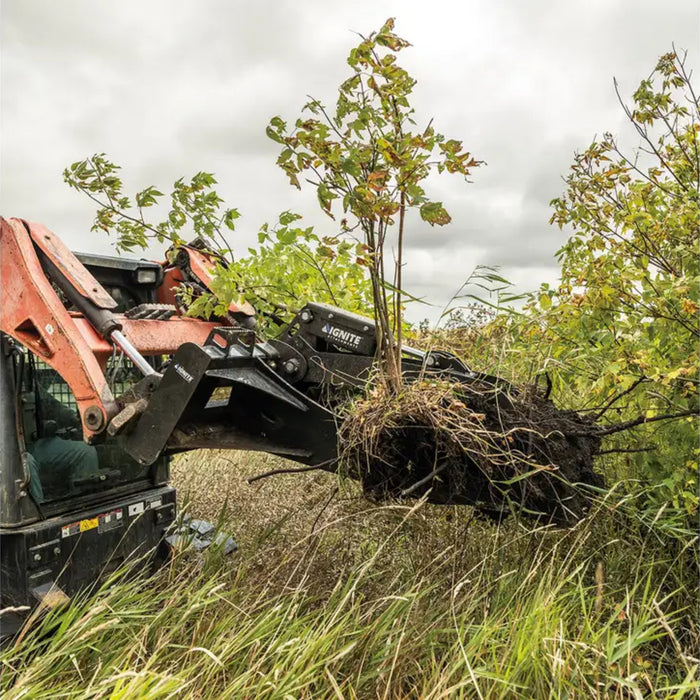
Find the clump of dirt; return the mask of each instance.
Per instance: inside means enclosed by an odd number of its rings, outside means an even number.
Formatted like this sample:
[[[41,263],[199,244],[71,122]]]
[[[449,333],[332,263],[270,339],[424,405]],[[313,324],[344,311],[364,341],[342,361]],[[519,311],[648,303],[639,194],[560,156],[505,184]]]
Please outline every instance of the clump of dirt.
[[[602,478],[593,471],[594,457],[601,445],[593,420],[574,411],[561,410],[533,388],[516,389],[510,385],[475,380],[467,385],[443,381],[420,381],[406,385],[397,396],[378,386],[354,404],[340,425],[341,468],[347,475],[360,481],[366,494],[376,499],[426,497],[431,503],[475,505],[490,513],[502,512],[512,505],[525,514],[545,517],[559,523],[570,524],[580,519],[589,507],[591,492],[585,485],[602,486]]]

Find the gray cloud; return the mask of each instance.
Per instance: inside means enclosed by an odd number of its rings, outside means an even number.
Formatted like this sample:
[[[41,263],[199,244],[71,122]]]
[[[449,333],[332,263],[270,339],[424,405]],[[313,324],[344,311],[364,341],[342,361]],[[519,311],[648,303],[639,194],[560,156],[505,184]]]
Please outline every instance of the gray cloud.
[[[254,241],[258,225],[285,209],[295,209],[324,231],[334,224],[318,212],[313,191],[295,192],[275,164],[277,148],[263,133],[268,119],[276,113],[293,120],[309,93],[332,104],[337,84],[349,73],[344,56],[357,39],[352,31],[369,32],[390,16],[397,16],[397,30],[415,45],[400,60],[418,80],[414,101],[419,125],[434,117],[438,130],[459,139],[489,166],[475,170],[472,185],[447,176],[431,179],[428,192],[449,207],[454,223],[446,229],[432,229],[416,219],[409,223],[406,277],[410,290],[442,306],[477,264],[499,264],[520,289],[556,279],[555,253],[565,236],[549,224],[548,202],[563,191],[562,179],[575,152],[607,129],[625,136],[624,121],[611,84],[615,75],[627,97],[672,43],[691,50],[690,61],[698,68],[698,6],[685,0],[623,2],[610,0],[565,3],[554,0],[477,0],[469,3],[411,0],[378,0],[350,3],[274,0],[246,3],[223,0],[150,0],[146,3],[81,0],[4,0],[2,7],[1,189],[3,213],[42,221],[77,249],[109,252],[111,242],[88,231],[94,207],[62,184],[61,169],[74,160],[102,150],[124,167],[123,178],[129,190],[153,184],[166,188],[178,177],[204,169],[216,172],[220,194],[244,214],[233,242],[243,253]]]

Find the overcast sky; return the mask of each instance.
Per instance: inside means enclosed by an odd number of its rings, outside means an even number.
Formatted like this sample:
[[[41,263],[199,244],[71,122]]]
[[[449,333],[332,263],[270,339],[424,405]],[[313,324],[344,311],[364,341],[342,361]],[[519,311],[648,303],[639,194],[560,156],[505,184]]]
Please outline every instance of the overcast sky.
[[[397,33],[414,44],[400,55],[400,63],[418,80],[414,101],[419,125],[433,118],[437,130],[459,140],[488,166],[475,170],[470,186],[449,175],[438,178],[429,187],[432,198],[444,201],[454,221],[440,230],[414,220],[409,231],[405,287],[436,306],[410,310],[409,318],[435,317],[477,264],[501,265],[503,274],[525,290],[558,277],[554,255],[565,236],[549,223],[549,201],[563,191],[562,180],[575,153],[604,131],[625,135],[625,125],[612,84],[615,75],[626,98],[651,71],[659,55],[675,47],[688,49],[691,67],[699,64],[700,14],[698,0],[465,0],[459,1],[423,0],[256,0],[1,0],[1,213],[43,222],[76,250],[111,253],[109,239],[89,232],[94,205],[61,182],[64,166],[99,151],[123,166],[123,178],[130,191],[153,184],[166,192],[175,179],[203,170],[216,173],[219,193],[243,214],[232,242],[243,255],[261,224],[288,208],[299,212],[322,232],[332,233],[332,222],[318,213],[313,192],[293,190],[275,163],[279,147],[264,135],[270,116],[295,119],[308,94],[333,104],[338,84],[350,73],[344,59],[360,33],[367,34],[394,15]]]

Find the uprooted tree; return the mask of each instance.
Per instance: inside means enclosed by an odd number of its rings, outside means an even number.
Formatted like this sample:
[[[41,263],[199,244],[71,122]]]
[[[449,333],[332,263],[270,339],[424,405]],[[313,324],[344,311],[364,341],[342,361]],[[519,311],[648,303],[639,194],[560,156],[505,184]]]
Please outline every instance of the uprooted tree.
[[[315,187],[320,208],[330,217],[341,216],[338,241],[352,237],[357,243],[358,263],[368,267],[372,286],[378,345],[378,370],[369,393],[346,408],[340,433],[344,469],[375,496],[423,496],[440,503],[482,503],[499,510],[513,497],[523,507],[538,511],[581,514],[583,504],[571,482],[599,483],[591,464],[599,443],[590,421],[573,412],[559,412],[547,397],[513,387],[494,377],[415,380],[402,373],[402,267],[408,217],[417,212],[425,225],[448,225],[452,220],[443,203],[429,200],[424,185],[433,171],[457,174],[466,179],[481,163],[455,139],[448,139],[434,129],[431,119],[423,129],[416,128],[410,98],[416,82],[397,62],[397,53],[411,45],[395,33],[392,18],[352,49],[347,61],[353,73],[340,85],[335,110],[329,110],[319,99],[311,98],[291,130],[280,116],[272,119],[266,133],[282,147],[278,162],[293,186],[300,188],[302,176]]]
[[[358,310],[358,300],[371,291],[378,337],[379,373],[365,393],[339,409],[341,452],[340,470],[361,481],[366,491],[376,497],[425,497],[437,503],[473,503],[499,512],[514,500],[520,507],[570,522],[583,514],[590,497],[576,485],[601,485],[592,465],[605,436],[638,425],[690,414],[694,409],[641,415],[617,424],[598,425],[600,410],[584,413],[556,408],[546,391],[511,385],[498,378],[462,370],[441,375],[413,375],[410,382],[402,372],[402,271],[406,217],[416,208],[426,225],[445,225],[451,220],[442,203],[429,200],[422,185],[433,169],[467,176],[479,163],[455,140],[447,140],[429,126],[414,133],[413,111],[408,100],[415,82],[396,62],[396,53],[409,45],[394,32],[391,19],[379,31],[363,38],[347,60],[354,73],[341,85],[334,116],[315,98],[305,106],[312,116],[298,119],[291,134],[282,118],[274,117],[266,133],[283,146],[278,162],[296,187],[302,174],[311,177],[322,210],[332,218],[339,203],[344,213],[331,235],[318,237],[309,229],[295,228],[296,215],[282,214],[277,228],[262,228],[259,239],[263,247],[248,267],[222,262],[214,289],[215,295],[190,299],[190,313],[217,315],[239,292],[248,293],[271,317],[284,308],[285,268],[275,264],[276,252],[293,252],[315,276],[295,288],[294,302],[304,289],[308,296]],[[672,124],[652,154],[679,166],[668,182],[653,164],[646,173],[633,161],[605,165],[615,142],[577,157],[568,195],[555,203],[555,221],[577,223],[576,237],[568,245],[568,261],[585,261],[584,270],[595,270],[608,259],[614,274],[602,270],[600,278],[589,277],[590,299],[610,299],[616,287],[602,285],[605,278],[625,280],[615,324],[624,322],[633,295],[654,289],[660,278],[629,273],[613,260],[621,245],[636,249],[635,232],[646,231],[648,248],[634,259],[635,269],[674,263],[670,256],[656,257],[664,241],[665,215],[681,202],[671,235],[686,242],[687,227],[697,224],[697,199],[684,184],[697,181],[697,122],[693,111],[690,128],[678,127],[689,111],[668,112],[674,101],[669,87],[691,89],[686,75],[664,72],[664,87],[657,93],[647,80],[635,95],[636,109],[628,113],[634,124],[644,124],[656,110]],[[182,231],[191,229],[227,257],[231,251],[222,231],[234,229],[237,211],[226,207],[213,189],[213,176],[200,172],[190,183],[176,181],[165,219],[149,224],[142,213],[165,195],[150,186],[131,199],[123,195],[116,167],[103,156],[93,156],[66,169],[65,180],[99,204],[94,228],[117,233],[117,245],[125,250],[144,245],[150,237],[180,245]],[[643,299],[638,309],[696,328],[686,316],[698,301],[688,290],[698,273],[681,250],[683,276],[656,292],[656,308]],[[562,309],[583,307],[571,281],[574,265],[564,266],[564,300],[543,289],[537,303]],[[571,323],[567,317],[538,317],[527,332],[557,334],[557,324]],[[630,392],[628,379],[602,402],[606,410]],[[641,204],[610,205],[622,186],[635,195]],[[583,328],[572,334],[580,354],[588,353],[592,341]],[[670,368],[667,380],[688,379],[688,367]],[[672,199],[646,197],[645,182]],[[600,238],[618,247],[607,252]],[[671,292],[687,295],[673,300]],[[389,263],[393,244],[394,266]]]
[[[277,162],[289,177],[291,184],[301,188],[299,177],[306,175],[315,188],[321,209],[334,220],[338,202],[342,210],[340,235],[357,237],[357,263],[368,267],[371,281],[378,338],[380,379],[395,394],[403,382],[401,373],[403,256],[407,214],[415,208],[430,226],[447,224],[452,220],[441,202],[432,201],[425,195],[424,182],[434,170],[467,176],[481,163],[464,149],[461,141],[446,138],[435,130],[431,121],[422,129],[415,129],[414,110],[409,100],[416,82],[397,62],[397,54],[411,44],[394,33],[394,19],[389,19],[378,32],[373,32],[352,49],[347,60],[353,72],[340,86],[333,115],[320,100],[313,98],[303,107],[309,116],[296,119],[294,129],[288,132],[287,123],[279,117],[273,117],[267,130],[268,136],[283,146]],[[389,259],[394,246],[394,265]]]

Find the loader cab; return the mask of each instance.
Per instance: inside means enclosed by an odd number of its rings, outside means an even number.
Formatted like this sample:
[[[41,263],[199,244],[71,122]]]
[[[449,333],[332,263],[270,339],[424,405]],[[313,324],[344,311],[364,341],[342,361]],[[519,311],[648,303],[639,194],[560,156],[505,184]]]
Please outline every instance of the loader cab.
[[[74,253],[87,270],[97,279],[117,303],[115,311],[123,313],[141,304],[156,302],[156,290],[162,283],[164,274],[161,265],[147,260],[134,260],[111,256],[101,256],[90,254]]]
[[[9,354],[13,367],[15,409],[19,446],[29,478],[25,490],[45,516],[59,514],[81,502],[99,501],[112,492],[125,492],[149,486],[151,482],[162,483],[168,479],[167,458],[159,458],[154,469],[141,465],[127,454],[118,438],[105,438],[88,445],[84,440],[81,422],[73,392],[57,371],[44,363],[32,353],[14,343]],[[142,376],[122,355],[107,364],[111,392],[117,397]]]
[[[141,466],[123,450],[119,438],[103,439],[91,445],[85,444],[75,398],[60,374],[13,340],[0,333],[0,608],[31,608],[45,600],[50,590],[68,597],[102,579],[129,558],[151,552],[149,561],[165,557],[164,532],[175,518],[175,490],[168,486],[169,459],[161,456],[152,466]],[[78,254],[80,260],[118,302],[118,313],[154,300],[156,289],[162,280],[162,268],[155,263],[110,257]],[[115,397],[141,376],[122,355],[115,355],[108,364],[106,374]],[[8,634],[18,622],[11,616],[0,616],[0,634]]]

